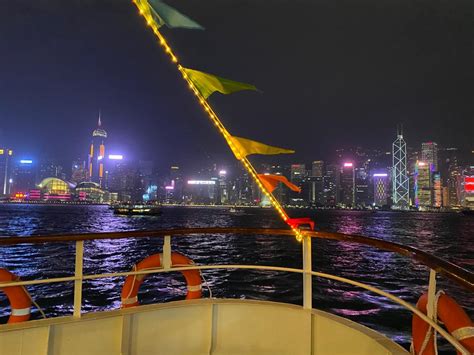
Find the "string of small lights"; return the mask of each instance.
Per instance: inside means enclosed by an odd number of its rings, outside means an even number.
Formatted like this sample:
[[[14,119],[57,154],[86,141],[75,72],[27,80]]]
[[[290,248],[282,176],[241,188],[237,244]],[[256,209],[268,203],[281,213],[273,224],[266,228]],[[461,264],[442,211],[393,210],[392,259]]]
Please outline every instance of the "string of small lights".
[[[212,122],[227,142],[233,152],[239,152],[238,148],[236,147],[231,138],[231,135],[225,127],[206,99],[201,94],[194,84],[190,79],[179,62],[178,59],[164,37],[159,31],[159,27],[154,18],[142,8],[139,2],[141,0],[132,0],[137,7],[141,15],[145,18],[146,22],[158,39],[160,45],[168,55],[172,63],[176,64],[177,68],[180,72],[183,78],[187,83],[189,88],[194,94],[200,104]],[[279,202],[269,190],[263,185],[258,177],[257,172],[246,156],[241,156],[240,161],[263,193],[269,200],[272,205],[277,211],[282,219],[286,222],[289,220],[289,217]],[[299,229],[287,223],[295,234],[297,240],[301,242],[303,235]]]

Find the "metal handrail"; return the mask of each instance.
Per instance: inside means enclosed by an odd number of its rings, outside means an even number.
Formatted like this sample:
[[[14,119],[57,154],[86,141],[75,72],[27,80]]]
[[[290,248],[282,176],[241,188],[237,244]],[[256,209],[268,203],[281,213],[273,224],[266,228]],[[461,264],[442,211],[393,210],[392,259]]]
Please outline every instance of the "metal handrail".
[[[231,234],[272,235],[278,235],[295,236],[291,230],[282,229],[240,228],[225,228],[216,227],[212,228],[168,229],[149,231],[145,230],[141,231],[115,232],[42,236],[22,237],[0,237],[0,245],[36,244],[94,240],[136,238],[142,238],[163,237],[167,235],[180,236],[192,234]],[[380,249],[393,252],[412,259],[421,263],[440,274],[452,280],[470,291],[474,292],[474,273],[443,259],[429,254],[416,248],[375,238],[362,236],[331,232],[311,231],[304,231],[305,235],[315,238],[328,239],[336,240],[370,246]]]
[[[63,235],[24,237],[6,237],[0,238],[0,245],[76,242],[75,276],[36,280],[5,282],[0,283],[0,287],[9,287],[61,282],[74,281],[74,317],[81,318],[82,296],[82,281],[111,277],[121,277],[131,275],[140,275],[176,271],[222,269],[248,269],[299,273],[303,275],[303,308],[312,310],[312,276],[330,279],[359,287],[383,296],[389,299],[416,314],[437,331],[461,353],[469,354],[465,347],[438,324],[432,311],[434,295],[436,291],[436,272],[440,272],[468,289],[473,290],[473,274],[453,264],[414,248],[373,238],[335,233],[304,231],[305,236],[303,240],[303,269],[271,266],[249,265],[223,265],[171,267],[171,235],[178,236],[197,234],[231,234],[276,235],[293,235],[291,231],[278,229],[226,228],[194,228],[190,229],[174,229],[150,231],[141,231]],[[375,287],[342,277],[324,273],[312,271],[311,260],[311,238],[320,238],[338,240],[366,245],[394,252],[421,262],[430,268],[428,300],[428,315],[424,314],[414,306],[399,298]],[[139,238],[164,237],[163,254],[164,259],[162,268],[126,272],[83,275],[83,257],[84,241],[102,239],[123,239],[132,237]]]

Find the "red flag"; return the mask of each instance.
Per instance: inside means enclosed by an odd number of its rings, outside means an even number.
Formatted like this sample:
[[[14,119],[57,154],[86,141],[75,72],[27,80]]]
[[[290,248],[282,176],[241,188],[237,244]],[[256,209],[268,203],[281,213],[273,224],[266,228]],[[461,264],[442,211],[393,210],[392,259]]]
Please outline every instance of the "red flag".
[[[280,182],[284,184],[293,191],[297,192],[301,192],[301,189],[297,186],[290,182],[286,177],[279,175],[274,175],[258,174],[258,176],[263,185],[265,186],[268,191],[273,192],[276,188]]]
[[[314,221],[309,218],[305,217],[306,218],[291,218],[286,221],[288,225],[289,225],[294,228],[298,229],[300,225],[309,225],[311,228],[311,230],[314,230],[315,225]]]

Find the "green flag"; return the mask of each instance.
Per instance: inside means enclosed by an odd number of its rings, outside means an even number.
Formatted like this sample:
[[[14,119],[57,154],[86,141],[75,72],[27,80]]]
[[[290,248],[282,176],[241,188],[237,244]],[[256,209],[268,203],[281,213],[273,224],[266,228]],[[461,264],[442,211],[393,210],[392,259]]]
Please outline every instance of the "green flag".
[[[217,91],[223,94],[228,94],[239,91],[244,90],[253,90],[257,91],[257,89],[254,85],[238,82],[223,78],[210,74],[186,68],[182,68],[182,69],[193,83],[199,91],[203,97],[207,99],[211,94]]]
[[[170,28],[175,28],[198,29],[203,30],[204,28],[200,25],[186,16],[182,14],[172,7],[166,4],[159,0],[144,0],[148,2],[151,14],[153,18],[157,23],[159,27],[165,25]]]

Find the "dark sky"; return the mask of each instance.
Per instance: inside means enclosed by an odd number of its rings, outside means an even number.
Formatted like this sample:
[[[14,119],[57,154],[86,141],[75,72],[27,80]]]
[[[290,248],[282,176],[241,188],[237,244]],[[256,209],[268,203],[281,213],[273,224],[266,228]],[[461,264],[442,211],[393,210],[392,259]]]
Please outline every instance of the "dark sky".
[[[211,100],[232,133],[271,144],[296,149],[293,161],[326,158],[336,147],[354,145],[390,149],[398,121],[404,123],[408,145],[416,146],[422,141],[435,140],[441,144],[470,149],[474,144],[474,57],[473,53],[474,7],[472,0],[358,0],[171,0],[167,2],[203,25],[207,31],[163,30],[184,65],[236,80],[254,83],[263,93],[244,92],[226,96],[216,94]],[[209,156],[213,159],[229,157],[226,145],[213,128],[146,26],[130,0],[0,0],[0,145],[9,145],[30,156],[49,155],[65,158],[86,154],[91,132],[95,127],[98,110],[102,110],[104,126],[109,134],[109,152],[122,152],[130,156],[153,157],[162,164],[175,162],[183,164]]]

